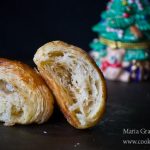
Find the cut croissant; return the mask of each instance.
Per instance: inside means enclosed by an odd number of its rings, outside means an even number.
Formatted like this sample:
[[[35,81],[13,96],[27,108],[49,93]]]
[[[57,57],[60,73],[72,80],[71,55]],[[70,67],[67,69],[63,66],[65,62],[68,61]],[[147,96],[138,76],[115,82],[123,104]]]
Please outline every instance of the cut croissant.
[[[65,116],[70,124],[76,128],[82,129],[87,128],[93,126],[101,119],[105,109],[106,92],[106,88],[104,79],[102,74],[99,69],[96,65],[94,61],[82,50],[72,45],[70,45],[60,41],[55,41],[46,44],[38,49],[34,57],[34,61],[37,66],[40,73],[43,77],[54,94],[56,98],[57,102]]]
[[[42,79],[36,72],[26,65],[20,62],[14,61],[13,61],[6,59],[0,58],[0,121],[5,123],[5,125],[23,124],[37,123],[39,124],[44,122],[48,120],[48,119],[51,115],[53,111],[53,98],[51,92]]]

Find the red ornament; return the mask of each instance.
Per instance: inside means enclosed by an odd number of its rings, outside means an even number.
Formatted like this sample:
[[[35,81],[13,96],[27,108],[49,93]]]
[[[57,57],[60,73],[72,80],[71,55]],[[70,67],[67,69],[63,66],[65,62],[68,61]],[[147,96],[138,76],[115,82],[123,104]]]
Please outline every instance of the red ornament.
[[[128,13],[124,13],[123,16],[123,17],[128,18],[130,15]]]

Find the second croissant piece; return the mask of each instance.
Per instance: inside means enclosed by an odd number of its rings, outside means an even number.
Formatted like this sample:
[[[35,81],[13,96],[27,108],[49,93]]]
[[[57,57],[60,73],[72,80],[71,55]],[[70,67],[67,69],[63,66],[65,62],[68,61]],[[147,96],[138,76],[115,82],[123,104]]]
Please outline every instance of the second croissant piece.
[[[20,62],[14,61],[13,61],[6,59],[0,58],[0,121],[4,122],[8,126],[16,124],[24,124],[37,123],[39,124],[44,122],[48,120],[51,115],[53,111],[53,98],[51,92],[48,88],[45,83],[39,75],[33,70],[28,66]]]
[[[57,102],[68,121],[72,125],[76,128],[83,129],[93,126],[102,118],[105,108],[106,92],[106,88],[104,79],[102,74],[99,69],[96,65],[94,61],[82,50],[72,45],[70,45],[60,41],[55,41],[46,44],[38,49],[34,57],[34,61],[36,64],[40,73],[43,77],[53,92],[56,98]]]

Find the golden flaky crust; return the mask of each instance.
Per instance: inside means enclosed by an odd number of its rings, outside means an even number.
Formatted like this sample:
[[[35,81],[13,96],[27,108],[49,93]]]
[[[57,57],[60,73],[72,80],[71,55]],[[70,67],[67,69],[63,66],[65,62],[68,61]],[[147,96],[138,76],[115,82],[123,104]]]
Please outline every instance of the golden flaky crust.
[[[76,128],[81,129],[83,129],[91,127],[97,124],[104,114],[106,102],[106,86],[104,78],[101,72],[93,60],[93,59],[90,58],[86,52],[79,48],[60,41],[54,41],[46,44],[38,49],[34,57],[34,61],[37,66],[40,73],[47,83],[47,84],[53,92],[56,98],[58,104],[65,117],[66,117],[69,123]],[[99,91],[98,90],[99,94],[101,91],[100,100],[100,105],[96,106],[99,108],[95,108],[99,111],[96,111],[95,115],[91,118],[90,119],[85,118],[85,120],[87,119],[87,122],[83,124],[82,123],[77,116],[77,112],[75,111],[71,111],[67,105],[70,101],[74,102],[73,98],[69,96],[70,91],[59,84],[57,77],[57,75],[54,75],[49,68],[51,68],[51,64],[50,63],[53,56],[53,52],[57,57],[58,55],[57,59],[62,56],[58,52],[62,53],[62,52],[70,54],[72,53],[76,60],[77,56],[78,58],[82,58],[82,63],[83,63],[90,66],[95,74],[97,74],[100,85],[100,87],[98,87]],[[61,75],[60,80],[65,76],[65,72]],[[57,60],[54,64],[57,66]],[[64,69],[68,69],[69,70],[66,65]],[[76,82],[80,82],[79,80]],[[70,77],[67,78],[71,78],[71,75]],[[78,66],[81,67],[81,66],[82,65]],[[92,88],[92,87],[93,86],[89,87]]]
[[[0,84],[0,109],[4,111],[0,111],[0,121],[4,122],[6,126],[7,125],[22,124],[39,123],[39,124],[44,122],[48,120],[51,115],[53,111],[53,97],[50,91],[45,82],[38,73],[37,73],[31,68],[29,66],[18,61],[12,61],[7,59],[1,58],[0,59],[0,82],[4,84]],[[5,88],[8,86],[8,89]],[[4,86],[2,89],[2,85]],[[4,85],[5,82],[5,87]]]

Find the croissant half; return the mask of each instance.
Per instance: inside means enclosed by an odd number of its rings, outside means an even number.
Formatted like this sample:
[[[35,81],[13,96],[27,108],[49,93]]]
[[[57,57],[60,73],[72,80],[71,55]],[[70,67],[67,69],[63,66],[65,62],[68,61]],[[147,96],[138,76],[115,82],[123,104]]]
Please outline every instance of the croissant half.
[[[82,129],[87,128],[93,126],[102,118],[105,108],[106,92],[106,88],[104,79],[102,74],[99,69],[96,65],[94,61],[90,58],[86,52],[79,48],[65,43],[60,41],[55,41],[46,44],[38,49],[34,57],[34,61],[37,66],[40,73],[43,77],[47,83],[47,84],[53,92],[56,98],[57,102],[68,121],[72,125],[76,128]]]
[[[37,73],[28,66],[20,62],[0,58],[0,121],[4,122],[6,126],[7,125],[21,124],[40,123],[38,124],[42,123],[48,119],[51,115],[53,111],[53,98],[51,92],[42,79]]]

